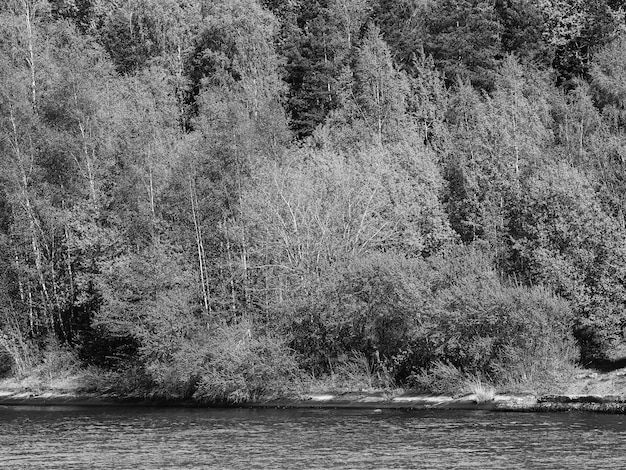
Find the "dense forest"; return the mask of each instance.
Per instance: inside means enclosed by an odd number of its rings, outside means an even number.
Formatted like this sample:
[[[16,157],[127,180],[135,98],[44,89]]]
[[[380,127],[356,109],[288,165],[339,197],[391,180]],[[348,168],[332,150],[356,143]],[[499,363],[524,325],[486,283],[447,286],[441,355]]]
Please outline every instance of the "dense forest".
[[[506,387],[537,387],[562,380],[574,363],[588,365],[614,354],[626,327],[626,22],[623,1],[608,0],[2,0],[0,10],[0,373],[24,376],[42,370],[77,368],[108,376],[120,387],[140,387],[162,395],[238,401],[326,378],[445,391],[473,376]]]

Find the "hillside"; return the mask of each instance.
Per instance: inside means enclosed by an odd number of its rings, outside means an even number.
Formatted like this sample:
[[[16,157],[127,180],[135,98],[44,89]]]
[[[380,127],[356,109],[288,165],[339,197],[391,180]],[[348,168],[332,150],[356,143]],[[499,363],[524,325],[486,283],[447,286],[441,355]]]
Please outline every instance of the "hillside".
[[[580,364],[601,367],[624,341],[626,318],[626,152],[626,46],[624,4],[607,0],[452,1],[324,0],[179,0],[65,1],[5,1],[0,8],[0,376],[47,381],[88,373],[93,387],[203,400],[237,402],[330,384],[344,390],[409,388],[457,395],[473,383],[543,394],[570,384]],[[591,390],[618,387],[622,376],[612,372],[574,386]]]

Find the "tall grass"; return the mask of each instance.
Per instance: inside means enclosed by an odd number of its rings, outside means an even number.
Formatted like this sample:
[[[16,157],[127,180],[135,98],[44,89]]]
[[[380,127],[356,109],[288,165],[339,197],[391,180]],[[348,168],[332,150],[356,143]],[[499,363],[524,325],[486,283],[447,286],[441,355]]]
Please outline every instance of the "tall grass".
[[[470,376],[465,379],[465,388],[468,393],[474,397],[476,403],[483,403],[490,402],[494,400],[496,391],[494,387],[490,384],[484,381],[478,376]]]
[[[370,358],[363,352],[353,350],[349,356],[345,357],[336,364],[334,370],[331,370],[331,375],[334,375],[334,380],[342,382],[342,388],[347,388],[364,390],[385,389],[393,388],[395,384],[393,378],[383,363],[375,357]]]
[[[434,362],[432,366],[429,370],[422,370],[413,374],[409,379],[408,385],[420,391],[443,395],[449,394],[454,395],[459,395],[465,392],[465,377],[462,371],[453,365],[439,360]]]

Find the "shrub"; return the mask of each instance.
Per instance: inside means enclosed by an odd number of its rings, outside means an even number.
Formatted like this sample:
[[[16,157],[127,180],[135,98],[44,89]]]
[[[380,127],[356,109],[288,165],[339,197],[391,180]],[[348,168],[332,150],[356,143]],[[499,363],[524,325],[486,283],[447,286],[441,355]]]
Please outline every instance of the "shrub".
[[[434,392],[462,393],[464,377],[478,376],[495,383],[537,383],[554,380],[577,359],[576,350],[571,331],[573,320],[569,304],[544,288],[511,285],[496,272],[491,258],[475,248],[454,247],[445,254],[426,259],[410,259],[391,253],[372,255],[345,265],[302,306],[295,310],[294,347],[304,356],[317,358],[317,372],[333,363],[355,351],[368,357],[378,353],[395,383],[405,383]]]
[[[413,381],[423,382],[423,377],[437,372],[437,363],[442,362],[458,368],[464,375],[486,377],[496,383],[538,383],[551,381],[578,358],[571,331],[572,313],[567,303],[544,288],[535,287],[507,286],[489,265],[489,260],[477,258],[478,254],[470,252],[461,257],[432,260],[432,305],[419,336],[414,339],[414,349],[421,353],[405,358],[414,366]]]
[[[67,346],[61,344],[54,340],[49,340],[45,347],[43,354],[43,361],[36,369],[37,376],[44,381],[49,382],[55,380],[60,380],[65,379],[77,373],[80,368],[80,362],[75,352]]]
[[[7,352],[0,350],[0,378],[10,374],[13,366],[13,361],[11,357]]]
[[[292,380],[298,375],[298,367],[291,350],[287,348],[285,341],[271,334],[257,332],[252,324],[245,320],[231,325],[222,326],[213,331],[209,339],[207,362],[203,368],[194,397],[200,400],[212,402],[226,402],[235,403],[279,396],[291,390]]]
[[[93,366],[88,367],[80,372],[80,390],[87,392],[95,392],[103,394],[110,394],[124,397],[147,398],[157,396],[164,398],[162,394],[158,392],[158,388],[154,381],[141,364],[128,363],[121,366],[116,370],[100,368]]]
[[[376,355],[369,357],[364,353],[359,351],[352,351],[351,356],[344,356],[337,361],[332,371],[332,378],[334,382],[342,388],[358,389],[362,390],[385,389],[391,389],[394,385],[394,381],[384,363],[382,363]]]
[[[404,256],[391,253],[371,255],[337,267],[334,274],[309,297],[290,304],[291,312],[285,315],[295,319],[291,327],[294,338],[292,345],[303,357],[308,358],[306,366],[316,372],[330,372],[328,365],[341,357],[354,356],[355,351],[369,357],[376,354],[384,363],[409,345],[419,327],[421,313],[426,307],[425,303],[428,299],[427,288],[423,278],[423,261],[419,259],[408,259]]]
[[[434,362],[428,370],[423,369],[409,377],[408,385],[418,390],[442,395],[447,394],[457,395],[463,392],[465,378],[462,371],[453,365],[438,360]]]
[[[194,338],[181,339],[173,348],[162,355],[154,354],[147,358],[144,368],[146,373],[154,383],[154,393],[167,398],[191,398],[196,390],[201,372],[209,354],[206,335],[199,334]]]
[[[459,247],[426,260],[389,253],[376,254],[336,266],[329,277],[309,284],[308,294],[284,304],[291,345],[307,361],[302,363],[315,376],[321,371],[332,374],[334,383],[367,389],[406,384],[436,393],[464,393],[469,378],[477,377],[501,387],[537,388],[549,383],[557,383],[576,359],[576,347],[571,335],[572,314],[567,303],[544,288],[510,285],[497,274],[490,257],[475,249]],[[285,339],[260,330],[257,324],[246,321],[209,327],[188,310],[180,295],[161,301],[141,323],[139,357],[158,394],[170,397],[193,397],[207,401],[239,402],[284,394],[290,390],[299,371],[294,354]]]
[[[534,283],[548,286],[570,303],[575,319],[575,331],[585,363],[603,359],[621,339],[622,328],[626,321],[625,309],[626,299],[626,232],[621,221],[607,212],[596,190],[594,181],[583,170],[564,163],[541,166],[529,176],[522,187],[523,193],[522,201],[511,214],[512,238],[513,246],[509,254],[509,268]]]

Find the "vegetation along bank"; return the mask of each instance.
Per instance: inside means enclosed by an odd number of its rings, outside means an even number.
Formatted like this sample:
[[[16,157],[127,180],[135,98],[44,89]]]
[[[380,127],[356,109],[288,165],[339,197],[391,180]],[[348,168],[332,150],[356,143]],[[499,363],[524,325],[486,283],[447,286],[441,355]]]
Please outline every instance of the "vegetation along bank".
[[[329,391],[402,389],[458,397],[482,387],[498,394],[567,394],[586,374],[603,373],[623,367],[626,291],[625,167],[626,157],[626,34],[623,2],[611,0],[429,0],[201,0],[45,1],[4,2],[0,8],[0,373],[6,390],[70,390],[115,396],[191,400],[200,403],[236,403]]]

